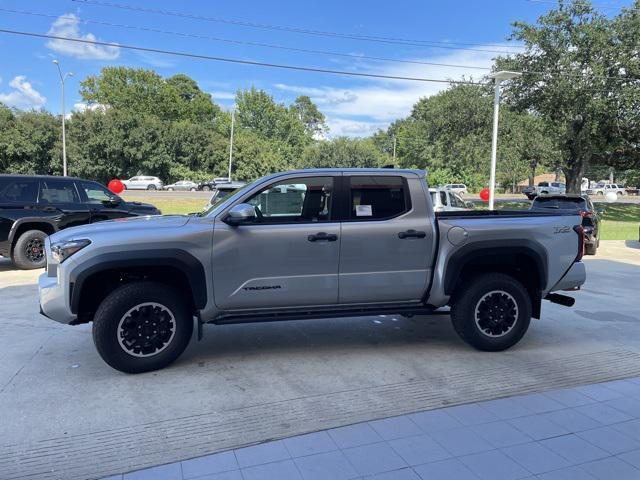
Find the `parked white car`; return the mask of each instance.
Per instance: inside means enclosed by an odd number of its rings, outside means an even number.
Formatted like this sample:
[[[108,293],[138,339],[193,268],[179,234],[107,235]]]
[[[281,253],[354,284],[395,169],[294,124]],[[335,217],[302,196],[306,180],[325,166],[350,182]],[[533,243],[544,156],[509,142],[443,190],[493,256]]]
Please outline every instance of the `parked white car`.
[[[544,195],[547,194],[551,194],[555,195],[560,194],[566,194],[566,184],[559,182],[540,182],[536,189],[538,194]]]
[[[198,186],[195,182],[184,180],[183,181],[179,181],[169,185],[167,185],[163,188],[168,191],[196,191]]]
[[[470,210],[472,208],[472,204],[463,200],[459,194],[445,188],[430,188],[429,191],[431,196],[434,209],[435,212],[458,211]]]
[[[122,180],[123,184],[127,190],[161,190],[163,187],[163,183],[158,177],[148,176],[136,176],[126,180]]]
[[[622,187],[617,184],[610,184],[598,183],[595,187],[587,190],[587,194],[592,195],[600,195],[604,196],[610,192],[612,192],[619,196],[624,195],[626,192],[625,188]]]
[[[450,191],[454,192],[460,195],[466,195],[467,193],[467,186],[464,184],[445,184],[443,188]]]

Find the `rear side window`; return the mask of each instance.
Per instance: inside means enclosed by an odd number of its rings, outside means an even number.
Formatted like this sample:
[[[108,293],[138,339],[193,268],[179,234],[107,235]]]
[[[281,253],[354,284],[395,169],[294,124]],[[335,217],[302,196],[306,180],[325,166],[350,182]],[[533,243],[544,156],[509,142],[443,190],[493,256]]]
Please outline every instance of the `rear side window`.
[[[407,188],[403,178],[395,176],[351,176],[349,180],[350,196],[350,220],[380,220],[393,218],[407,212],[410,208]]]
[[[38,189],[38,181],[33,179],[14,179],[8,178],[6,179],[0,179],[0,203],[35,203],[37,199]]]
[[[74,182],[55,180],[47,180],[45,181],[41,181],[40,186],[40,190],[39,203],[79,203],[80,201]]]

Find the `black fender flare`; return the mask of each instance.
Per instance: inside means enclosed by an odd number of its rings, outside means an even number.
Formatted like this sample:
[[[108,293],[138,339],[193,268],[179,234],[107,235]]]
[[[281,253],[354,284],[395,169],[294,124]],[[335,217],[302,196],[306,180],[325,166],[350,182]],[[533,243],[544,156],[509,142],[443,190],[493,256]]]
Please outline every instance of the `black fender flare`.
[[[70,273],[70,304],[72,313],[77,314],[79,307],[83,284],[90,277],[101,272],[122,268],[149,267],[172,267],[181,271],[188,280],[196,310],[204,308],[207,302],[207,285],[204,267],[200,261],[185,250],[177,249],[159,249],[157,250],[137,250],[118,252],[103,253],[90,258],[73,268]]]
[[[537,242],[527,239],[510,239],[508,240],[494,240],[475,242],[464,246],[451,255],[446,264],[445,271],[444,291],[446,295],[451,295],[462,271],[469,262],[474,260],[480,255],[492,256],[500,258],[507,258],[518,255],[531,258],[536,266],[537,271],[531,273],[537,275],[538,282],[541,291],[546,288],[548,273],[548,256],[546,250]]]

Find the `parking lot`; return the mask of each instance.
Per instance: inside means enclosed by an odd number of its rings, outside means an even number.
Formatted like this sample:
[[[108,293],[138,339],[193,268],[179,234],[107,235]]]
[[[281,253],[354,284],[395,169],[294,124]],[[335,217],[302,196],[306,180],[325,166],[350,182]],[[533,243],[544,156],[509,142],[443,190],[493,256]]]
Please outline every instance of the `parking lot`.
[[[171,462],[262,441],[421,410],[640,375],[640,331],[637,281],[640,265],[640,245],[636,242],[603,242],[597,257],[587,257],[588,279],[572,310],[545,302],[542,321],[534,321],[525,339],[508,352],[491,354],[474,351],[459,340],[446,316],[404,318],[391,316],[206,327],[203,341],[193,343],[175,365],[160,371],[139,375],[125,375],[109,368],[99,358],[92,343],[90,326],[61,326],[38,315],[36,278],[39,271],[15,271],[6,261],[0,265],[0,302],[4,308],[0,326],[0,401],[1,421],[0,474],[1,478],[93,478]]]

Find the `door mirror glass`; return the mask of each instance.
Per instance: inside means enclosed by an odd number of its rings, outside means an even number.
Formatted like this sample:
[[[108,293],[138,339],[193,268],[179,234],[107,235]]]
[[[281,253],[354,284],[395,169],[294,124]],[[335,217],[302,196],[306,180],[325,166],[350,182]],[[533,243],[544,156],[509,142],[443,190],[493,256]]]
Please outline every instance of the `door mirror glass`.
[[[236,205],[229,210],[229,215],[227,219],[227,223],[233,225],[240,225],[240,224],[252,221],[256,219],[256,214],[255,207],[249,204],[243,203]]]

